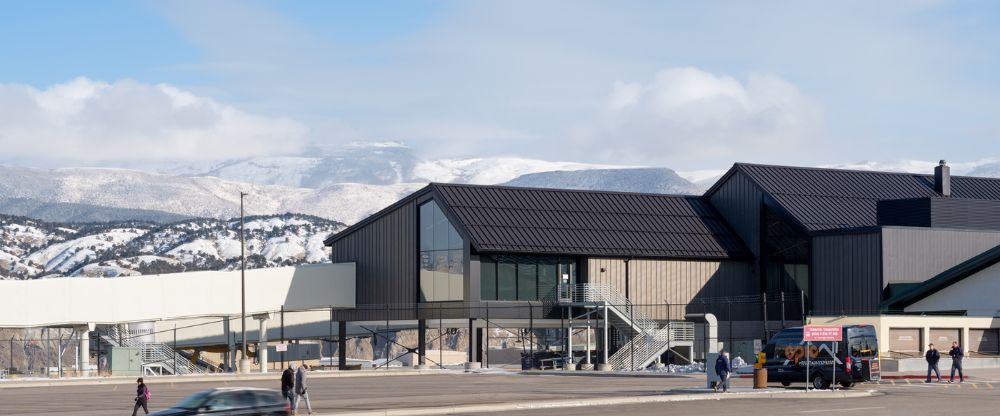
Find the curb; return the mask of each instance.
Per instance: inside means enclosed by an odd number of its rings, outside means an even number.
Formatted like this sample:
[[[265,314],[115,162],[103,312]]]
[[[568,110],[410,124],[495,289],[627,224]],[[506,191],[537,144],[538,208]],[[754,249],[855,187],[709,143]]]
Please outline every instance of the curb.
[[[820,399],[870,397],[883,394],[873,390],[862,391],[814,392],[786,391],[735,393],[696,393],[648,396],[635,396],[582,399],[538,401],[515,403],[476,404],[418,408],[407,408],[320,414],[316,416],[422,416],[456,414],[570,408],[581,407],[627,405],[655,403],[709,400],[771,399],[793,398],[797,399],[810,398]]]
[[[106,385],[119,385],[135,383],[135,376],[117,376],[109,377],[78,379],[70,379],[38,380],[25,381],[11,380],[0,382],[0,389],[9,389],[39,387],[83,386]],[[274,381],[279,379],[281,373],[276,371],[272,373],[258,374],[225,374],[181,376],[144,376],[150,384],[197,383],[220,381]],[[317,379],[334,378],[381,377],[429,375],[442,375],[469,374],[463,370],[446,370],[413,370],[321,372],[310,373],[308,377]]]

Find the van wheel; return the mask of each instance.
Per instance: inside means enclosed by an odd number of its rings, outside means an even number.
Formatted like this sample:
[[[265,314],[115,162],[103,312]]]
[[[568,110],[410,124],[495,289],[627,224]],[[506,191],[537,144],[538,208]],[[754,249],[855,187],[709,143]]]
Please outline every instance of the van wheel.
[[[830,384],[822,375],[817,373],[813,375],[812,380],[812,387],[815,389],[822,390],[829,389]]]
[[[843,381],[839,383],[844,389],[848,389],[854,386],[855,384],[856,383],[852,382]]]
[[[787,387],[791,385],[791,382],[786,381],[782,381],[784,382],[781,382],[781,385],[785,387]]]

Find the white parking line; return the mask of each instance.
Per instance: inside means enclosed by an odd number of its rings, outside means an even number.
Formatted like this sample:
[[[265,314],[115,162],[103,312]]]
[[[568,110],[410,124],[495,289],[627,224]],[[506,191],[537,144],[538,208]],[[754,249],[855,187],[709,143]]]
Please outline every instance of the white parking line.
[[[809,410],[801,411],[798,413],[815,413],[836,412],[851,411],[868,410],[883,409],[886,407],[865,407],[861,408],[849,408],[825,409]]]

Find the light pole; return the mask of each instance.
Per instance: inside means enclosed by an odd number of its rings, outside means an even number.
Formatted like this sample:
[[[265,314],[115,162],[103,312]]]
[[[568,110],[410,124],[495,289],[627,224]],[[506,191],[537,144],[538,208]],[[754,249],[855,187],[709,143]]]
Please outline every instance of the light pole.
[[[246,261],[244,235],[244,197],[248,194],[240,191],[240,232],[241,254],[241,326],[242,348],[242,353],[240,361],[240,373],[249,373],[249,365],[246,331],[246,320],[245,281]]]

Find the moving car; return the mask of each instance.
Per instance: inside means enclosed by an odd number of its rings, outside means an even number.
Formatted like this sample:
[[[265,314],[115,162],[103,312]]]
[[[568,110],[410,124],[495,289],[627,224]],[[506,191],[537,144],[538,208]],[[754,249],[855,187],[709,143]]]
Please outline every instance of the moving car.
[[[842,342],[813,342],[809,344],[803,340],[803,327],[786,328],[770,339],[763,351],[765,358],[762,368],[767,369],[768,382],[778,382],[787,387],[793,383],[810,383],[814,389],[828,389],[833,381],[845,388],[851,387],[856,383],[880,379],[877,334],[875,328],[870,325],[842,325]],[[837,372],[833,371],[835,362]]]
[[[170,408],[151,413],[150,415],[163,416],[212,415],[214,416],[245,415],[287,416],[291,414],[290,406],[279,391],[270,389],[244,388],[218,388],[197,392],[187,397]]]

